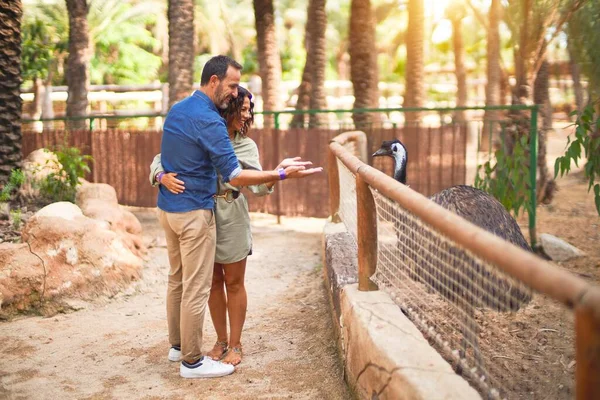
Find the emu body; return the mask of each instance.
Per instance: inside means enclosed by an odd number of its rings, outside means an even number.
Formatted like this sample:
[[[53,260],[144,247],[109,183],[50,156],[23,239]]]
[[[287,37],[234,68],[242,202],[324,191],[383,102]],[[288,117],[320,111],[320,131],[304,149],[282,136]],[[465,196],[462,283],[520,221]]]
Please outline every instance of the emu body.
[[[410,258],[408,275],[411,279],[423,283],[444,298],[455,304],[463,313],[462,329],[463,333],[461,358],[466,355],[467,337],[472,346],[478,366],[483,372],[483,363],[477,339],[478,328],[474,320],[474,309],[486,307],[499,312],[516,311],[530,302],[532,296],[530,290],[517,282],[491,270],[481,263],[475,262],[441,263],[428,255],[440,250],[433,244],[420,244],[428,250],[425,254],[419,254],[408,246],[398,243],[405,248],[403,257]],[[468,221],[505,240],[528,251],[532,251],[517,223],[499,201],[485,192],[470,186],[458,185],[443,190],[431,196],[431,200]],[[383,141],[379,150],[373,156],[388,156],[394,158],[394,178],[401,183],[406,184],[406,174],[408,155],[405,147],[399,140]],[[419,229],[403,217],[398,215],[395,222],[398,240],[402,242],[401,236],[418,243],[420,237],[414,232],[399,231]],[[461,256],[465,251],[451,246],[445,251],[455,256]],[[461,372],[457,366],[457,372]]]

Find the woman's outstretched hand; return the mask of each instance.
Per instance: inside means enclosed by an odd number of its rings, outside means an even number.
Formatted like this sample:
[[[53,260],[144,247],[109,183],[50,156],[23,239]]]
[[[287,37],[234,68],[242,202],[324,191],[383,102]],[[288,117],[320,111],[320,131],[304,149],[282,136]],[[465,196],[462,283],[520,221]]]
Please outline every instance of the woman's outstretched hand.
[[[281,163],[275,168],[276,170],[280,168],[286,169],[287,167],[294,166],[302,166],[306,167],[312,165],[312,161],[303,161],[301,157],[295,157],[291,158],[287,158],[281,161]]]
[[[184,181],[182,181],[176,178],[177,173],[165,173],[161,179],[160,184],[164,186],[171,192],[175,194],[181,194],[185,189],[184,185]]]
[[[310,168],[308,169],[302,165],[292,165],[285,168],[286,179],[297,179],[304,178],[311,175],[322,172],[323,168],[321,167]]]

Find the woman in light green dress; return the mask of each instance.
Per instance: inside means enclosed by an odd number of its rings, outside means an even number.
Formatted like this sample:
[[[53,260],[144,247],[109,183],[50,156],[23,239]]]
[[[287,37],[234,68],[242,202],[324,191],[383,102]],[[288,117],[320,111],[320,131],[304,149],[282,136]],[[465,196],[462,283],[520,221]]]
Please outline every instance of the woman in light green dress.
[[[240,192],[241,188],[223,182],[219,175],[215,209],[217,236],[217,244],[211,291],[208,303],[212,320],[217,334],[217,341],[208,356],[214,359],[235,365],[240,364],[242,357],[241,334],[246,315],[247,299],[244,280],[247,256],[252,253],[252,240],[248,207],[245,196]],[[245,136],[254,118],[252,95],[245,89],[239,86],[238,95],[221,114],[226,121],[229,134],[235,153],[242,168],[249,169],[262,170],[259,160],[258,148],[253,140]],[[175,194],[184,191],[184,182],[176,178],[177,173],[164,173],[158,153],[151,166],[150,180],[153,185],[161,184]],[[275,182],[247,187],[258,197],[272,193]],[[277,169],[286,167],[294,164],[309,165],[309,162],[303,163],[294,158],[283,160]],[[230,329],[229,337],[227,330],[227,314],[229,315]]]

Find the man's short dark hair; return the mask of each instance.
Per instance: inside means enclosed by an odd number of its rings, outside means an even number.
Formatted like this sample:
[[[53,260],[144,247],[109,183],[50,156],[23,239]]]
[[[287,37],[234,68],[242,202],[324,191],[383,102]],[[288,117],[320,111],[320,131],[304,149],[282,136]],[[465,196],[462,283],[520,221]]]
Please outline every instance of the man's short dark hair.
[[[222,81],[226,75],[229,65],[236,69],[241,70],[243,66],[231,58],[227,56],[222,55],[218,55],[211,58],[204,66],[202,71],[201,80],[201,86],[204,86],[209,83],[211,76],[216,75]]]

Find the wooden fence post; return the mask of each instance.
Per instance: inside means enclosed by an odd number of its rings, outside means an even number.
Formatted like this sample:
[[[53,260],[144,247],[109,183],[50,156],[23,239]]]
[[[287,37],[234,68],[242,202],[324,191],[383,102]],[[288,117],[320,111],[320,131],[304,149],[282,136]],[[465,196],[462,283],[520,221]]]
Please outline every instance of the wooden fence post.
[[[582,305],[578,305],[575,310],[576,351],[576,400],[585,400],[600,399],[600,320],[592,308]]]
[[[358,287],[360,291],[369,291],[378,290],[377,285],[369,278],[375,273],[377,264],[378,241],[377,236],[377,214],[374,200],[368,184],[357,173],[356,178],[357,212],[357,233],[358,255]]]
[[[339,173],[337,161],[337,158],[330,147],[328,150],[328,169],[329,191],[329,197],[330,213],[331,219],[333,223],[337,223],[341,222],[339,214],[340,194],[340,190]]]

